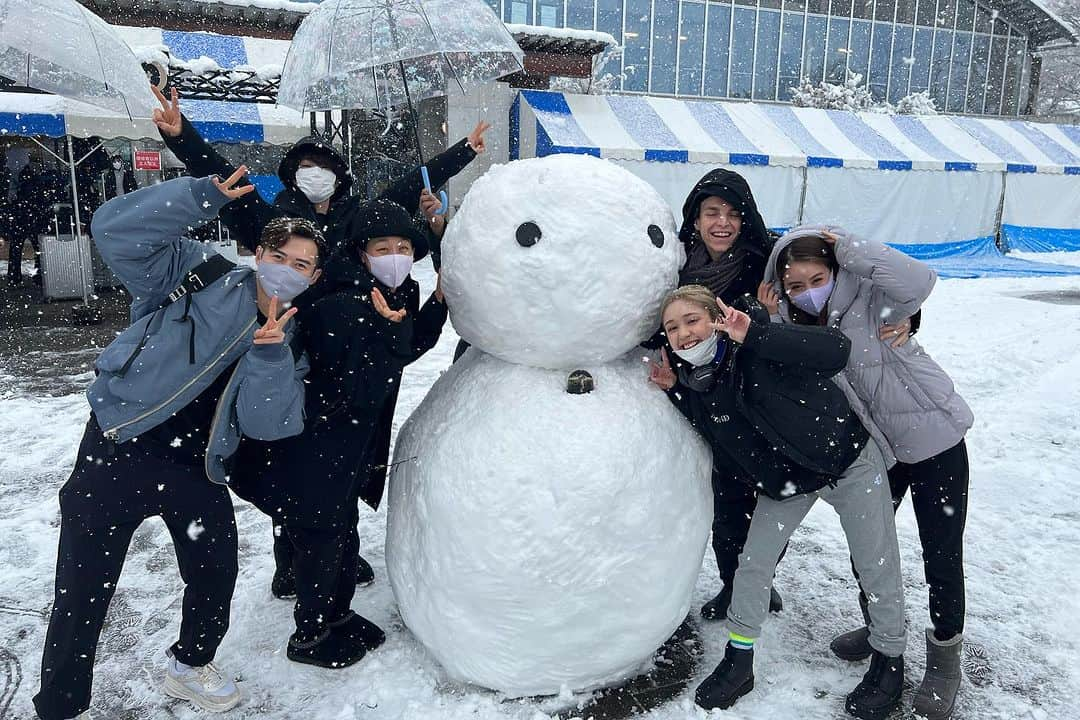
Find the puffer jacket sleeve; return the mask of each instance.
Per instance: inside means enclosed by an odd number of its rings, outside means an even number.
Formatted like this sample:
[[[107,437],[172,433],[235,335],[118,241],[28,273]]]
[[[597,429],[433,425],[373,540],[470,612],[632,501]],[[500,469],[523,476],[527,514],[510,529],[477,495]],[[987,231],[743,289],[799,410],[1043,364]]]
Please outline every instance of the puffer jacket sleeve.
[[[844,333],[835,328],[770,322],[769,314],[760,303],[747,297],[736,300],[733,307],[747,313],[752,319],[742,346],[743,352],[751,352],[755,357],[809,373],[831,377],[843,371],[850,356],[851,342]]]
[[[930,294],[936,282],[936,272],[926,264],[882,243],[850,234],[838,228],[829,228],[838,238],[833,248],[838,262],[843,269],[861,277],[871,280],[876,290],[880,291],[889,301],[889,310],[895,318],[908,317],[916,313]]]
[[[253,345],[241,359],[237,369],[239,384],[235,402],[235,408],[241,434],[257,440],[272,441],[301,434],[304,426],[304,379],[308,370],[307,358],[303,355],[295,359],[288,343]]]
[[[230,200],[215,187],[210,179],[184,177],[157,184],[110,200],[95,211],[92,223],[92,234],[103,259],[133,296],[133,305],[161,302],[183,279],[191,264],[188,255],[204,247],[184,237],[190,229],[213,219]]]
[[[476,157],[476,153],[468,145],[465,138],[444,152],[430,159],[427,164],[432,190],[435,191],[463,169]],[[412,215],[418,211],[420,193],[424,186],[420,169],[417,167],[388,187],[379,197],[390,200],[402,206]]]

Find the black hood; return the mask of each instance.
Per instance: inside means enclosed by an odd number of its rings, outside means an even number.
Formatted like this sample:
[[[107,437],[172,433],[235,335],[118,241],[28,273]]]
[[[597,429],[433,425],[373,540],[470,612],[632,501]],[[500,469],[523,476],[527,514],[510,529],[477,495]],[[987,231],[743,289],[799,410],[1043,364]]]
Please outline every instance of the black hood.
[[[348,170],[348,163],[326,138],[316,135],[312,135],[297,141],[284,156],[278,168],[278,176],[286,189],[296,189],[295,178],[300,160],[307,155],[321,155],[330,159],[330,168],[338,178],[338,186],[331,198],[331,202],[347,196],[353,182],[352,177]]]
[[[426,235],[418,229],[411,216],[401,205],[386,199],[378,199],[362,207],[355,217],[351,226],[351,234],[342,247],[344,254],[352,258],[358,258],[370,238],[393,236],[406,238],[412,243],[414,263],[420,261],[429,253],[430,244]]]
[[[705,198],[712,196],[721,197],[743,213],[743,225],[735,244],[764,257],[768,256],[772,242],[770,236],[747,181],[738,173],[723,169],[716,169],[708,173],[698,181],[688,196],[683,207],[683,222],[679,232],[679,238],[687,247],[688,252],[691,245],[697,238],[694,222],[697,218],[700,205]]]

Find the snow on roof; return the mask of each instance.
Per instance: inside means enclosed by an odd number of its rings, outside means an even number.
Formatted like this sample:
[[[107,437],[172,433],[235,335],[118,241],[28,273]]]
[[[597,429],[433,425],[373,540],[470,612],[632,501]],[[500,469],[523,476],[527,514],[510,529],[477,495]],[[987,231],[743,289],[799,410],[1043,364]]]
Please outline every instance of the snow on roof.
[[[557,28],[553,27],[506,23],[506,27],[513,35],[520,34],[549,37],[561,39],[600,43],[615,47],[619,44],[611,34],[604,32],[584,30],[569,28]]]
[[[278,10],[303,13],[308,13],[314,10],[319,4],[319,0],[312,0],[305,2],[299,2],[295,0],[196,0],[196,2],[207,4],[228,5],[244,7],[253,7],[270,10]]]

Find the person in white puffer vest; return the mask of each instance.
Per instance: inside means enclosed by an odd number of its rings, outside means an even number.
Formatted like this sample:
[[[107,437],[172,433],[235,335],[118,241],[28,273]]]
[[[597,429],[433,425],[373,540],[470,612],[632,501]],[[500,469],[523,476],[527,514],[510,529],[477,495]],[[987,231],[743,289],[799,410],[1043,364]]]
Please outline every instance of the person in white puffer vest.
[[[860,417],[871,428],[890,465],[888,474],[895,509],[910,488],[922,546],[932,628],[926,629],[927,669],[914,701],[915,714],[934,720],[950,718],[960,681],[960,665],[965,613],[965,587],[963,565],[963,534],[966,520],[969,466],[964,438],[974,416],[945,371],[914,341],[899,345],[879,339],[880,326],[917,313],[937,282],[931,267],[880,242],[854,236],[836,226],[802,226],[787,233],[773,247],[759,299],[782,321],[839,328],[853,343],[848,366],[837,379]],[[865,626],[836,637],[830,646],[835,654],[846,660],[861,660],[872,655]],[[860,592],[860,605],[866,618],[867,598]]]

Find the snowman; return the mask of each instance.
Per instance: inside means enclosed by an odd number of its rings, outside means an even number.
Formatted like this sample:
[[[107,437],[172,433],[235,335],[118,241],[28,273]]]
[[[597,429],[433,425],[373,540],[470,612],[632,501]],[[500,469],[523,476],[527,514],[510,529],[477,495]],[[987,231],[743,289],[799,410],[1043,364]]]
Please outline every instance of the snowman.
[[[495,166],[473,184],[443,242],[442,283],[453,326],[473,347],[439,379],[399,433],[391,478],[386,558],[391,583],[404,622],[456,681],[484,686],[512,696],[545,695],[609,685],[634,675],[685,619],[711,527],[711,453],[662,392],[648,382],[639,344],[657,329],[661,299],[675,286],[684,255],[669,207],[647,183],[610,162],[586,156],[558,155]]]

